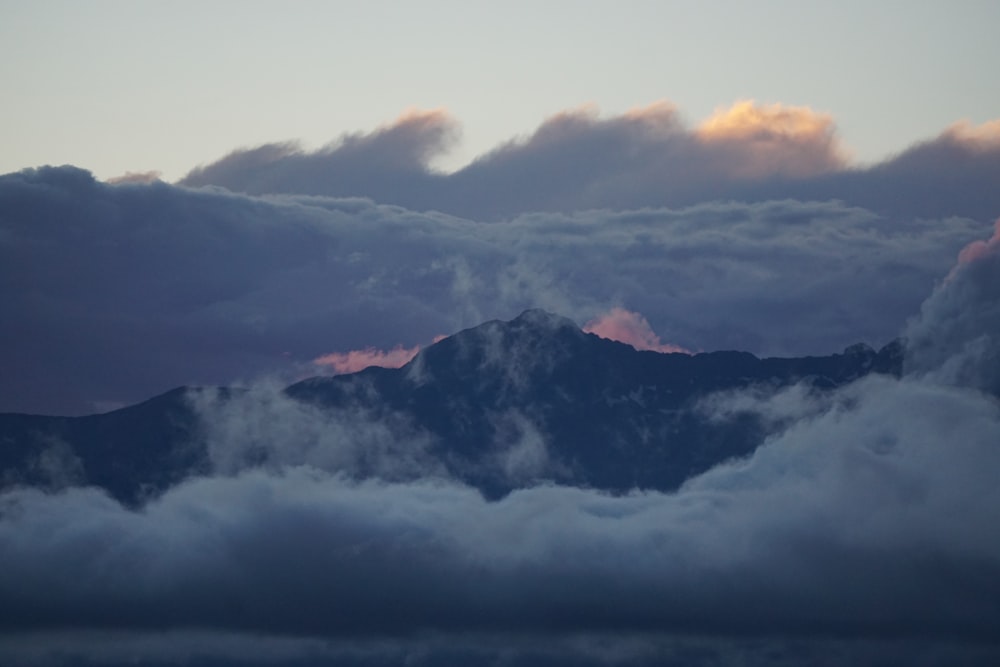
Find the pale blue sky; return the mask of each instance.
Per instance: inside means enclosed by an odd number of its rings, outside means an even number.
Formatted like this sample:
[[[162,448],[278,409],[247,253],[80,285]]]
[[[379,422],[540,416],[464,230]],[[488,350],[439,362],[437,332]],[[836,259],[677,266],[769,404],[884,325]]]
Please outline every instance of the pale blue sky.
[[[463,124],[463,140],[445,166],[457,166],[501,142],[532,131],[546,116],[591,102],[610,115],[666,98],[675,104],[691,125],[740,99],[805,106],[833,115],[843,140],[860,161],[873,161],[935,135],[957,120],[981,123],[999,117],[1000,2],[518,2],[222,2],[0,1],[0,173],[43,164],[76,164],[105,179],[129,171],[160,170],[169,181],[238,147],[293,138],[315,148],[348,131],[368,131],[410,108],[444,107]]]

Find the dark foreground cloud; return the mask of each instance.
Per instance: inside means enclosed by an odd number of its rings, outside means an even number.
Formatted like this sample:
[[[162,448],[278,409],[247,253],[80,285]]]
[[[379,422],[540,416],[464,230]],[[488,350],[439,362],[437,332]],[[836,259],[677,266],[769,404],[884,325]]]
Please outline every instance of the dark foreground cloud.
[[[295,637],[331,641],[330,645],[302,640],[300,657],[357,642],[373,665],[386,641],[416,664],[441,664],[441,646],[472,645],[495,658],[506,650],[513,664],[548,664],[529,660],[541,639],[570,645],[574,636],[606,636],[605,654],[589,653],[593,664],[657,664],[656,656],[690,637],[719,637],[700,657],[678,664],[711,664],[747,637],[773,648],[749,664],[781,664],[772,654],[815,639],[865,654],[866,641],[895,646],[897,655],[915,657],[904,649],[953,644],[997,658],[995,629],[1000,621],[1000,541],[993,527],[1000,502],[994,472],[1000,461],[1000,412],[995,402],[965,389],[882,379],[854,385],[834,408],[797,423],[747,460],[719,467],[672,495],[642,492],[615,498],[584,489],[545,486],[519,491],[498,502],[486,502],[475,491],[432,477],[408,483],[352,482],[313,467],[239,471],[235,475],[192,479],[137,511],[127,510],[94,489],[72,489],[55,495],[24,489],[4,494],[0,534],[0,621],[9,655],[51,641],[73,647],[74,632],[110,651],[88,634],[93,630],[127,636],[141,656],[144,635],[192,632],[186,650],[216,655],[220,635],[285,637],[274,650],[296,648]],[[568,648],[549,664],[571,664]],[[63,661],[90,654],[79,644]],[[646,651],[629,655],[630,640]],[[152,639],[144,655],[156,657]]]
[[[236,151],[216,162],[193,170],[180,183],[193,186],[216,185],[251,194],[279,193],[368,197],[378,202],[420,210],[436,210],[478,219],[502,219],[534,211],[563,212],[599,208],[623,209],[688,206],[706,201],[839,200],[889,216],[944,218],[952,215],[990,221],[1000,215],[1000,120],[975,127],[962,122],[873,166],[853,166],[839,140],[833,118],[806,108],[740,102],[694,127],[686,125],[673,105],[660,103],[604,119],[591,108],[567,111],[547,119],[533,134],[504,143],[453,174],[438,173],[429,166],[432,159],[447,151],[457,134],[457,122],[442,111],[412,112],[369,134],[350,134],[313,153],[292,144],[274,144]]]
[[[879,346],[894,337],[966,244],[989,235],[990,224],[966,218],[895,218],[835,202],[710,203],[686,208],[527,214],[499,224],[375,204],[368,200],[280,195],[251,197],[213,189],[194,190],[161,183],[100,184],[84,171],[64,166],[0,176],[0,293],[4,307],[4,345],[0,346],[0,410],[77,414],[134,402],[181,384],[221,384],[272,372],[286,381],[325,370],[313,360],[355,350],[409,348],[492,318],[509,319],[528,307],[541,307],[586,323],[619,307],[644,319],[658,343],[694,350],[739,349],[765,354],[829,353],[861,340]]]

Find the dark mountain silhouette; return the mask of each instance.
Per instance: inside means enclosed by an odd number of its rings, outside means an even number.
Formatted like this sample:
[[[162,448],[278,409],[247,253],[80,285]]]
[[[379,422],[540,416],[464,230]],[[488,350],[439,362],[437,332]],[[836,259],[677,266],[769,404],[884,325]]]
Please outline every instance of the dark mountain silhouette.
[[[521,486],[547,480],[584,485],[615,492],[638,488],[669,490],[724,460],[750,454],[767,436],[767,425],[751,413],[713,419],[696,405],[712,393],[756,386],[776,388],[804,381],[813,391],[824,392],[870,373],[900,374],[904,349],[898,340],[877,352],[863,343],[831,356],[760,359],[746,352],[717,352],[692,355],[649,352],[583,332],[574,322],[539,310],[529,310],[510,322],[493,321],[462,331],[421,351],[410,363],[399,369],[371,368],[350,375],[312,378],[286,388],[288,398],[326,410],[362,409],[375,420],[403,417],[418,431],[430,435],[429,454],[449,473],[495,498]],[[0,483],[53,487],[87,484],[102,487],[120,501],[135,505],[187,477],[211,470],[201,418],[183,387],[140,404],[104,414],[73,418],[0,413]],[[239,390],[222,390],[220,401],[235,400]]]

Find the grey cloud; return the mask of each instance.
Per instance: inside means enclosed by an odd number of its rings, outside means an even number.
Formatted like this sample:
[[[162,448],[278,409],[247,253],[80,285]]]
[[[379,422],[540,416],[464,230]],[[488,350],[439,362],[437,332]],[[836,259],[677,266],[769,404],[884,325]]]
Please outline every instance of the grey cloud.
[[[233,475],[252,467],[276,471],[292,466],[309,466],[325,472],[342,474],[349,479],[376,477],[385,480],[404,480],[433,476],[448,477],[445,468],[431,456],[429,449],[433,443],[429,434],[423,433],[402,416],[381,411],[377,413],[356,406],[337,409],[319,407],[290,398],[274,382],[256,382],[249,387],[238,390],[199,389],[188,392],[188,399],[200,423],[199,433],[205,444],[212,472],[221,475]],[[354,391],[365,392],[364,379],[358,379]]]
[[[260,194],[285,192],[343,197],[348,196],[369,197],[392,204],[419,201],[435,188],[439,178],[427,167],[430,160],[447,149],[457,139],[458,125],[442,111],[405,113],[394,123],[371,132],[347,134],[317,151],[309,152],[292,142],[269,144],[250,149],[237,150],[217,162],[194,169],[180,183],[191,186],[216,185],[238,192]]]
[[[818,391],[806,383],[801,383],[778,389],[772,386],[753,386],[748,389],[713,393],[700,399],[695,407],[699,414],[717,421],[728,421],[742,414],[751,413],[760,417],[763,427],[769,432],[782,431],[790,425],[827,412],[844,399],[844,392],[827,393]]]
[[[966,247],[961,254],[959,263],[922,306],[919,315],[910,322],[906,330],[910,352],[906,367],[911,374],[926,374],[940,381],[978,388],[1000,396],[1000,258],[1000,221],[991,239],[977,241]]]
[[[731,198],[731,189],[744,182],[783,176],[790,172],[798,177],[831,171],[842,165],[832,136],[824,131],[797,138],[778,132],[713,133],[688,129],[670,104],[658,104],[604,120],[585,110],[559,114],[545,121],[530,137],[500,146],[447,178],[452,188],[434,208],[474,217],[503,218],[530,211],[571,211],[598,208],[638,208],[648,206],[676,206]]]
[[[730,195],[734,200],[759,201],[784,197],[799,199],[840,200],[884,214],[906,218],[945,218],[953,216],[967,217],[988,222],[1000,217],[1000,199],[997,195],[996,183],[1000,181],[1000,143],[966,140],[952,131],[946,131],[937,137],[917,144],[882,162],[869,166],[846,169],[792,182],[779,179],[734,189]]]
[[[270,372],[290,381],[319,371],[310,360],[331,352],[418,344],[492,318],[508,319],[527,308],[542,307],[584,322],[618,305],[643,314],[663,340],[694,350],[741,349],[763,354],[828,353],[860,340],[879,345],[894,337],[964,246],[989,234],[987,224],[961,218],[900,220],[840,204],[785,201],[756,204],[706,204],[688,208],[528,214],[500,225],[376,204],[368,200],[293,196],[246,197],[212,189],[192,190],[162,183],[109,185],[96,182],[88,173],[68,167],[26,171],[0,177],[0,288],[5,306],[5,345],[0,348],[0,410],[81,413],[109,404],[134,402],[182,384],[224,384]]]
[[[65,441],[56,436],[38,434],[38,449],[30,456],[23,472],[19,473],[9,469],[0,474],[0,483],[5,487],[28,485],[52,491],[81,485],[86,478],[83,465],[79,458]]]
[[[531,419],[518,411],[511,411],[494,417],[497,437],[494,443],[496,460],[499,468],[512,484],[524,485],[551,477],[553,472],[559,472],[568,477],[567,471],[551,461],[545,435],[540,427]]]
[[[534,211],[567,212],[596,208],[626,209],[688,206],[707,201],[839,200],[893,217],[970,217],[984,222],[1000,216],[1000,145],[986,133],[958,126],[872,166],[852,166],[843,156],[832,119],[807,109],[739,104],[696,128],[686,126],[672,106],[663,103],[602,119],[591,110],[566,111],[549,118],[527,137],[511,139],[450,175],[433,171],[427,164],[436,151],[445,151],[457,125],[442,112],[416,114],[369,134],[354,134],[316,152],[304,152],[293,144],[274,144],[236,152],[213,164],[196,169],[180,182],[185,185],[220,185],[238,192],[370,197],[379,202],[420,210],[436,210],[478,219],[505,219]]]

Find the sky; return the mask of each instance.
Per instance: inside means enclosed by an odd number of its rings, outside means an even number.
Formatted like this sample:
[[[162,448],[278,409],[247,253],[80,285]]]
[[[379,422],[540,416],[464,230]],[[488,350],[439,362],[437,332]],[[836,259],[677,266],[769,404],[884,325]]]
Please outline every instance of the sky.
[[[864,163],[883,159],[964,119],[977,124],[996,118],[1000,94],[988,81],[1000,51],[992,29],[1000,20],[1000,10],[994,2],[716,2],[709,5],[680,2],[422,2],[111,2],[4,1],[0,3],[0,84],[5,92],[0,121],[0,173],[47,164],[75,164],[106,180],[130,172],[160,171],[169,182],[235,148],[295,139],[315,149],[347,132],[368,131],[410,108],[445,109],[461,122],[462,139],[437,165],[452,170],[506,141],[528,133],[550,115],[589,104],[613,115],[662,100],[673,101],[692,125],[741,99],[807,106],[832,115],[853,158]]]
[[[179,386],[240,385],[248,390],[229,403],[193,400],[217,462],[134,509],[93,487],[27,488],[0,475],[0,663],[35,665],[521,665],[996,665],[1000,616],[997,468],[1000,463],[1000,87],[995,86],[1000,8],[996,2],[756,3],[0,2],[0,412],[79,416],[128,406]],[[419,458],[422,434],[350,413],[326,415],[282,395],[280,388],[310,376],[351,372],[371,363],[398,367],[445,335],[539,307],[600,335],[659,352],[747,351],[760,356],[829,355],[858,343],[907,342],[903,377],[871,377],[819,396],[802,386],[711,396],[698,408],[710,414],[759,413],[773,429],[764,445],[745,459],[724,462],[669,494],[642,490],[618,496],[543,480],[493,502]],[[341,463],[363,450],[385,467],[417,465],[410,479],[352,475]],[[247,431],[280,466],[226,465],[225,453],[246,444]],[[546,425],[508,414],[543,449]]]

